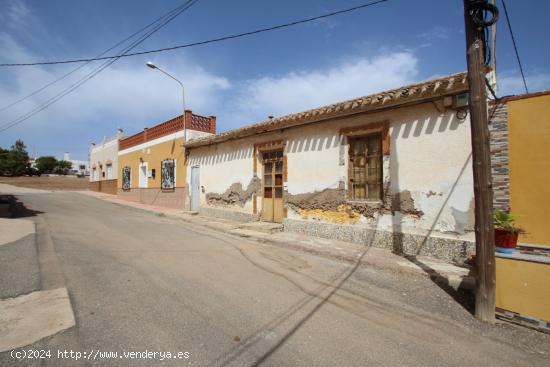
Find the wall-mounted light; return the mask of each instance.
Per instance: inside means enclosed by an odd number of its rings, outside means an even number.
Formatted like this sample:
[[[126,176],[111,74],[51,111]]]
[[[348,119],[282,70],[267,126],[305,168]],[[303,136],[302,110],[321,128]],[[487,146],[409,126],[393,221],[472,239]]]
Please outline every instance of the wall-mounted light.
[[[144,161],[142,157],[139,158],[140,162],[141,163],[145,162]]]

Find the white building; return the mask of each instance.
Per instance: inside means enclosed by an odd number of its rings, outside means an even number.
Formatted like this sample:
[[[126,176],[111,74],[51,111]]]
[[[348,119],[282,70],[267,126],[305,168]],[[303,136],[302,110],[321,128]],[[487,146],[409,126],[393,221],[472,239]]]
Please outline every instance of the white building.
[[[84,160],[76,160],[70,159],[70,156],[68,152],[65,152],[64,155],[63,160],[70,162],[71,162],[72,165],[69,174],[77,175],[82,176],[89,176],[90,174],[89,166],[89,162]]]
[[[90,149],[90,159],[89,166],[91,167],[90,182],[90,190],[103,192],[111,194],[116,194],[118,173],[118,161],[119,141],[124,137],[122,129],[118,129],[116,135],[109,139],[104,137],[101,143],[98,144],[92,143]]]
[[[265,121],[257,124],[188,142],[188,181],[191,199],[191,208],[203,214],[234,219],[282,222],[285,231],[295,231],[312,235],[391,248],[395,251],[411,255],[429,255],[450,260],[464,261],[474,251],[474,199],[471,160],[470,122],[464,102],[468,90],[466,73],[460,73]]]

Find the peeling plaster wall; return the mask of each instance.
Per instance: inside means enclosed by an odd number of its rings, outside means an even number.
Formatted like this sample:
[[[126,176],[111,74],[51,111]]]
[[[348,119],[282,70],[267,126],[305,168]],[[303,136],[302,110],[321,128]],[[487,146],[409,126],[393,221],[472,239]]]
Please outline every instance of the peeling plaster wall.
[[[245,191],[253,179],[253,143],[246,141],[235,141],[222,144],[220,144],[209,147],[203,147],[190,150],[187,166],[189,179],[191,167],[199,165],[201,193],[200,207],[211,207],[217,205],[211,205],[207,199],[207,194],[210,197],[216,194],[222,196],[233,186],[240,185]],[[231,210],[252,213],[253,206],[252,201],[252,197],[250,199],[236,205],[230,205]],[[224,203],[219,202],[219,207]]]
[[[232,185],[240,183],[245,189],[253,178],[254,144],[283,139],[288,173],[284,188],[287,211],[287,218],[308,221],[346,224],[390,231],[427,233],[431,231],[461,235],[473,229],[473,189],[469,116],[465,121],[458,120],[453,109],[441,114],[432,103],[369,114],[362,114],[278,131],[190,150],[188,167],[199,164],[201,185],[205,186],[201,199],[201,206],[208,206],[205,193],[224,194]],[[348,187],[348,146],[347,137],[339,132],[343,128],[361,126],[389,120],[390,154],[383,157],[383,176],[384,198],[382,202],[368,204],[347,202],[345,198]],[[314,206],[297,204],[295,199],[305,195],[321,197]],[[243,205],[230,205],[229,209],[252,213],[253,205],[250,199]],[[257,212],[261,213],[261,193],[257,197]],[[262,178],[261,163],[257,161],[257,176]],[[328,190],[339,195],[324,195]]]

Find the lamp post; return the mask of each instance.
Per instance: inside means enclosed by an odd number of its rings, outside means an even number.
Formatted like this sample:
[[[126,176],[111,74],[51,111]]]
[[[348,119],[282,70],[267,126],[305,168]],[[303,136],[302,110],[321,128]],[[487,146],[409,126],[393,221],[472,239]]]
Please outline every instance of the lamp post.
[[[174,80],[181,86],[182,90],[182,110],[183,108],[182,115],[183,120],[184,138],[184,145],[187,141],[186,136],[186,127],[185,106],[185,91],[183,83],[179,80],[167,72],[163,70],[151,62],[147,62],[146,64],[149,68],[158,70],[159,71]]]

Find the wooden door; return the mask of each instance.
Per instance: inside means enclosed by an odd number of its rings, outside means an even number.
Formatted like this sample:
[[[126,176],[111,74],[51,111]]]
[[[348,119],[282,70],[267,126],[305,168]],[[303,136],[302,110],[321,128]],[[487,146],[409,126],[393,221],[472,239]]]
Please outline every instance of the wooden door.
[[[263,209],[262,218],[264,221],[281,223],[283,219],[283,153],[282,149],[277,151],[267,152],[263,153]]]

